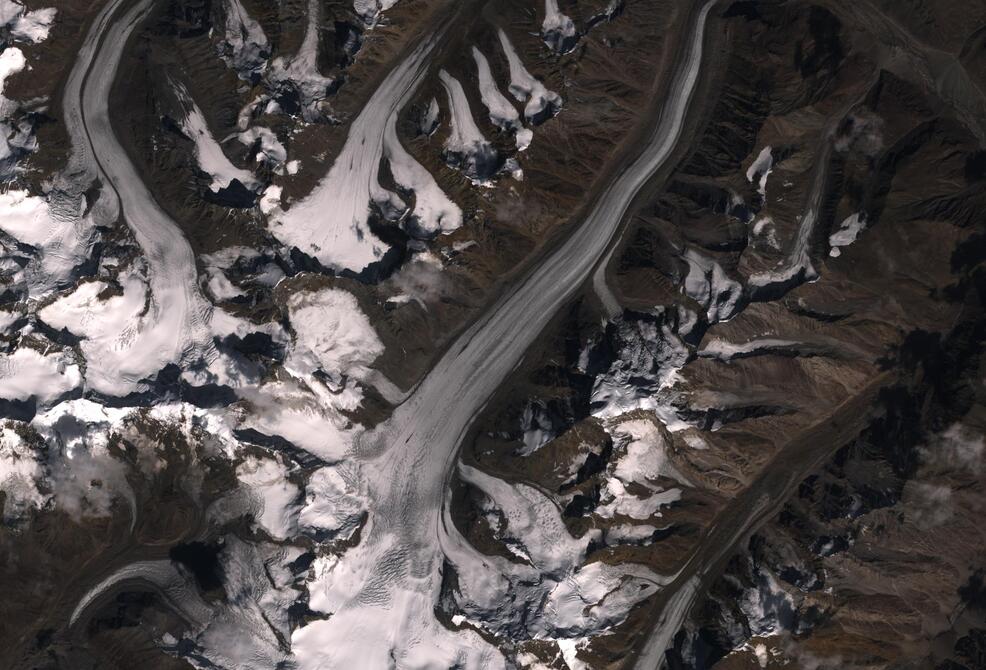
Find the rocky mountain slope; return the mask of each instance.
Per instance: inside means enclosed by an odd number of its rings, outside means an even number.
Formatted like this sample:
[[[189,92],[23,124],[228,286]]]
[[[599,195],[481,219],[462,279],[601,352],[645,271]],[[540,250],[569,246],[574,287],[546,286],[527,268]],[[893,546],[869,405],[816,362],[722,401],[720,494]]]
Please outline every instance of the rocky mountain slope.
[[[0,282],[0,587],[0,666],[15,668],[934,668],[986,668],[986,571],[982,523],[986,398],[983,363],[986,164],[986,9],[977,3],[808,0],[354,0],[0,0]]]

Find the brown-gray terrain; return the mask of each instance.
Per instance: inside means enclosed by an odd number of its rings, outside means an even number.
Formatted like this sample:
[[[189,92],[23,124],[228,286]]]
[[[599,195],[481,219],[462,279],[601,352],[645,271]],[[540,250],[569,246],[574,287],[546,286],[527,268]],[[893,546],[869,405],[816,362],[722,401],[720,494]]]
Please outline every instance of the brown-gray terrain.
[[[594,668],[823,668],[971,670],[986,668],[986,314],[986,6],[982,2],[843,0],[279,0],[0,0],[0,121],[9,139],[0,161],[0,412],[0,666],[14,668]]]

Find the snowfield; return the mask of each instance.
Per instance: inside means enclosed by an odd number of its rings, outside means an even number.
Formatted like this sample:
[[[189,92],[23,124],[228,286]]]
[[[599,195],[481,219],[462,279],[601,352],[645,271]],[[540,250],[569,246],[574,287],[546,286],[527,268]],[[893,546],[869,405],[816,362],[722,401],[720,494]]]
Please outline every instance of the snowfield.
[[[302,292],[292,295],[288,302],[291,325],[295,331],[294,345],[285,362],[285,368],[298,378],[305,379],[320,371],[328,375],[332,385],[343,385],[346,378],[363,379],[367,376],[370,364],[383,352],[383,347],[367,317],[363,314],[353,294],[337,289],[324,289],[313,293]]]
[[[298,501],[300,489],[288,480],[288,469],[281,463],[275,460],[248,456],[236,469],[237,479],[246,486],[256,500],[257,506],[253,514],[258,526],[274,539],[284,540],[294,535],[297,529]]]
[[[53,355],[46,355],[33,349],[22,347],[10,354],[0,355],[0,398],[11,400],[23,400],[34,397],[43,402],[54,399],[78,386],[81,380],[80,368],[74,362],[71,356]]]

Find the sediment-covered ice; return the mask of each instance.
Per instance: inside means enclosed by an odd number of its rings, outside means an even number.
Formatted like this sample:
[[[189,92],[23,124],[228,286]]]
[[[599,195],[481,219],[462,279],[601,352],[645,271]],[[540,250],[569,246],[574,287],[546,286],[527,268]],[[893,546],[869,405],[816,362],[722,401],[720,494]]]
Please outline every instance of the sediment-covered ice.
[[[196,646],[196,653],[201,654],[211,667],[261,670],[291,666],[290,652],[285,642],[290,633],[290,607],[300,595],[290,565],[302,552],[293,546],[284,547],[267,543],[247,543],[234,536],[227,536],[220,557],[226,601],[214,606],[211,614],[200,624],[193,627],[189,636]]]
[[[785,260],[778,269],[767,270],[753,274],[748,278],[747,283],[752,290],[753,295],[763,292],[788,290],[804,281],[815,279],[818,275],[811,260],[809,252],[810,237],[817,219],[817,210],[810,208],[802,215],[799,229]]]
[[[534,453],[557,435],[556,429],[543,401],[535,399],[527,403],[521,416],[521,429],[523,433],[522,439],[524,446],[517,450],[517,454],[521,456],[527,456]]]
[[[589,17],[586,23],[586,30],[590,30],[595,27],[603,23],[613,20],[616,16],[622,12],[625,0],[610,0],[606,7],[601,11]]]
[[[84,594],[71,614],[70,625],[74,625],[87,608],[101,596],[121,584],[137,582],[152,585],[176,610],[181,616],[194,625],[207,621],[212,614],[212,610],[198,594],[194,586],[184,574],[179,571],[175,563],[169,560],[149,560],[130,563],[114,571]]]
[[[776,250],[780,250],[780,244],[777,238],[777,231],[776,226],[772,217],[768,215],[762,216],[754,220],[751,225],[751,234],[766,240],[767,245]]]
[[[219,603],[204,600],[198,592],[192,576],[176,562],[167,560],[139,561],[125,565],[115,570],[83,596],[71,616],[72,625],[83,616],[92,604],[121,585],[135,583],[144,588],[151,587],[186,624],[183,645],[169,632],[160,639],[164,650],[176,656],[195,660],[195,667],[235,667],[244,670],[266,670],[277,667],[286,667],[290,662],[290,655],[284,644],[290,625],[288,610],[299,594],[294,584],[295,578],[290,566],[302,552],[292,547],[284,548],[268,544],[248,544],[233,536],[226,536],[219,558],[225,600]]]
[[[817,280],[818,274],[813,265],[811,257],[811,241],[821,208],[824,188],[828,173],[826,169],[817,169],[815,173],[803,214],[799,215],[799,226],[785,259],[778,268],[759,272],[750,276],[747,284],[753,299],[761,296],[782,294],[803,282]],[[828,164],[831,145],[826,143],[823,147],[823,155],[818,158],[817,164],[824,167]]]
[[[512,484],[484,473],[474,468],[460,464],[459,469],[463,480],[477,487],[489,496],[507,521],[506,535],[520,555],[526,557],[540,572],[551,575],[562,575],[583,561],[587,546],[597,535],[591,532],[576,540],[568,531],[555,504],[537,490],[523,484]]]
[[[505,520],[505,527],[496,532],[510,550],[529,565],[523,566],[480,554],[446,523],[443,547],[447,560],[455,567],[459,588],[455,599],[465,620],[496,635],[516,636],[519,629],[533,637],[560,642],[595,635],[623,621],[632,606],[655,591],[666,579],[638,566],[611,566],[600,563],[583,564],[588,543],[600,540],[599,531],[590,531],[577,540],[568,533],[556,503],[536,489],[520,484],[512,484],[460,464],[463,479],[483,491]]]

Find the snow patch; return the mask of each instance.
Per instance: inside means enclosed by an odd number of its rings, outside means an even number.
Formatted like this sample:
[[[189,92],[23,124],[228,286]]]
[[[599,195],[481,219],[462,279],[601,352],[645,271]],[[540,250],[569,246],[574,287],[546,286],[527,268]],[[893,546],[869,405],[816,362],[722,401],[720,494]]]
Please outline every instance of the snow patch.
[[[282,187],[271,184],[264,191],[259,202],[259,208],[263,214],[269,216],[281,211],[281,203]]]
[[[865,214],[861,212],[857,212],[844,219],[840,225],[838,230],[829,236],[829,243],[831,247],[830,256],[837,257],[841,254],[841,247],[845,247],[850,245],[856,240],[858,236],[866,227],[866,219]]]
[[[238,133],[237,138],[239,142],[247,146],[256,146],[258,152],[257,157],[258,161],[262,160],[276,166],[284,162],[287,157],[286,149],[274,133],[268,128],[260,126],[255,126]]]
[[[429,101],[426,107],[423,108],[418,119],[418,131],[420,135],[430,136],[437,130],[439,123],[440,108],[436,98],[432,97]]]
[[[742,357],[760,352],[768,352],[788,349],[798,346],[799,342],[775,338],[764,337],[754,339],[744,343],[732,343],[720,338],[715,338],[708,342],[703,349],[698,352],[698,357],[713,358],[726,362],[738,357]]]
[[[756,182],[758,186],[758,191],[762,196],[766,195],[765,191],[767,179],[773,168],[773,163],[772,148],[768,145],[761,150],[756,158],[747,170],[746,175],[747,180],[752,183]]]
[[[647,419],[633,419],[610,425],[606,428],[613,436],[615,444],[613,458],[607,466],[607,478],[595,513],[604,518],[612,518],[618,514],[638,520],[647,520],[660,513],[661,509],[681,499],[681,488],[667,488],[657,482],[662,479],[670,479],[684,485],[691,484],[678,470],[668,456],[669,445],[663,434],[654,421]],[[630,493],[631,489],[648,493],[641,495]]]

